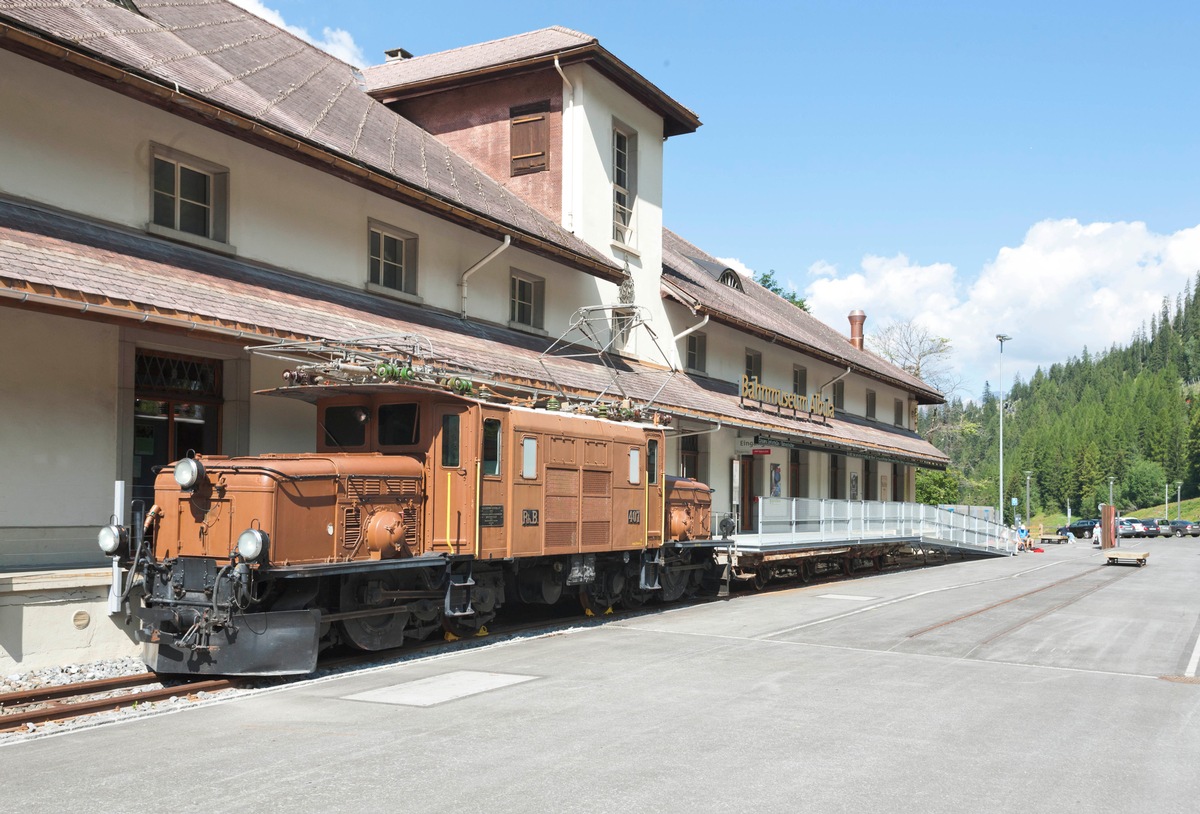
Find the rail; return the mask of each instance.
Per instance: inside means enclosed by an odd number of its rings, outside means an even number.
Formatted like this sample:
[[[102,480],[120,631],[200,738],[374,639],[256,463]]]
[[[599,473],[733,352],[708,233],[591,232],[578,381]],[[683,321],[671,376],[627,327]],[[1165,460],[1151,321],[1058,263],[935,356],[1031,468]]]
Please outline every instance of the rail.
[[[998,555],[1012,554],[1017,548],[1018,536],[1015,530],[994,522],[925,504],[884,501],[760,497],[756,499],[757,509],[756,531],[736,535],[738,542],[750,542],[763,549],[780,544],[863,543],[896,539],[918,540],[924,545]]]

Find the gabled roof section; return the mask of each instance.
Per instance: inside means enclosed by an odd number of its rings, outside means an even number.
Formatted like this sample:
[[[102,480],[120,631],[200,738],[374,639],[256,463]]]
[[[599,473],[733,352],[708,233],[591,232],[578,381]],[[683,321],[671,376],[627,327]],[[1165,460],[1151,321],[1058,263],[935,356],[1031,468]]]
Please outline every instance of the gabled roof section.
[[[433,136],[367,95],[358,70],[225,0],[160,0],[138,3],[139,14],[109,0],[77,0],[52,4],[44,0],[0,0],[0,45],[284,155],[471,228],[495,236],[512,234],[514,244],[606,279],[619,280],[622,274],[613,262],[521,200]]]
[[[915,394],[920,404],[941,404],[946,400],[939,391],[890,362],[869,351],[855,348],[844,335],[750,279],[741,276],[742,291],[735,291],[713,276],[712,269],[727,266],[665,227],[663,233],[663,293],[697,312],[710,315],[712,319],[776,343],[788,345],[799,351]]]
[[[510,75],[549,68],[557,58],[560,65],[587,62],[664,118],[664,133],[667,137],[694,132],[701,124],[696,114],[676,101],[601,46],[596,38],[564,27],[554,26],[535,31],[427,55],[392,60],[363,70],[369,92],[381,101],[391,102]]]

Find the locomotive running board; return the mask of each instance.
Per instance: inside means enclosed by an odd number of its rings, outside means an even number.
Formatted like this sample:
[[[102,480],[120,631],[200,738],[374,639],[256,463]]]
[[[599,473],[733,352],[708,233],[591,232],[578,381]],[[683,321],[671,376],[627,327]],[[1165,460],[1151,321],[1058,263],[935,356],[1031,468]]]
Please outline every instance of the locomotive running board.
[[[156,673],[210,675],[283,675],[311,673],[316,667],[319,631],[319,613],[313,609],[249,614],[235,616],[236,631],[225,629],[211,633],[210,647],[201,649],[178,648],[164,640],[144,643],[143,659],[149,668]]]

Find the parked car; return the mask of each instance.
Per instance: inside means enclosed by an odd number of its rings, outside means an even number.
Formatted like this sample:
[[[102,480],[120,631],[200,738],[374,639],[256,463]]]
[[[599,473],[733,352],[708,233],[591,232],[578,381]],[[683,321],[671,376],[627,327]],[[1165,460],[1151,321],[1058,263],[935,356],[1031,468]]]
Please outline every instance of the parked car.
[[[1161,518],[1148,521],[1146,521],[1148,534],[1156,534],[1160,536],[1171,536],[1173,532],[1170,520],[1165,518]]]
[[[1056,533],[1060,535],[1065,535],[1069,534],[1077,538],[1086,539],[1091,539],[1094,535],[1096,526],[1100,523],[1100,519],[1082,519],[1074,521],[1067,526],[1059,527]]]
[[[1146,529],[1142,521],[1134,518],[1118,518],[1118,537],[1142,537],[1146,536]]]
[[[1184,520],[1174,520],[1170,521],[1171,533],[1176,537],[1181,537],[1186,535],[1194,537],[1200,536],[1200,524],[1194,521]]]

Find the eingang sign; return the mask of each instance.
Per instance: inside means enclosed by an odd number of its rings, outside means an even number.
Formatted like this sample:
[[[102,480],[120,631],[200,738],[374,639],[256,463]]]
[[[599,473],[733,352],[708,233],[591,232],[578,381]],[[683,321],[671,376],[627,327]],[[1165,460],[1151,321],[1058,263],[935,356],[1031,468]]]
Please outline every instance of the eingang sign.
[[[808,396],[765,386],[759,383],[758,378],[743,375],[741,389],[741,398],[759,402],[762,405],[770,405],[798,412],[805,412],[830,418],[834,417],[834,406],[831,400],[822,398],[819,393]]]

